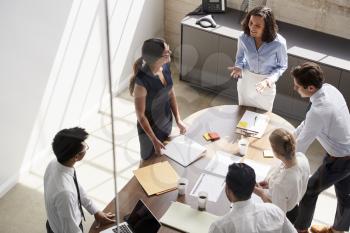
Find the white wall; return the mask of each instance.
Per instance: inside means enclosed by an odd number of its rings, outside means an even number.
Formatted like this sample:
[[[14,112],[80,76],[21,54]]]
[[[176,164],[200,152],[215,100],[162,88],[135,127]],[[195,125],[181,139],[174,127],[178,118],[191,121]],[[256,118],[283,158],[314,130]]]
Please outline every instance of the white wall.
[[[0,195],[10,187],[16,181],[19,169],[24,156],[29,137],[33,128],[33,124],[37,115],[55,56],[62,34],[71,5],[71,0],[33,0],[29,1],[23,0],[12,0],[10,1],[0,1],[0,94],[1,92],[0,105],[1,110],[0,119]]]
[[[5,27],[0,27],[7,39],[5,44],[1,38],[0,47],[7,53],[0,53],[0,64],[7,64],[0,72],[1,81],[0,86],[2,95],[8,97],[1,100],[2,113],[0,138],[2,150],[0,168],[0,196],[14,185],[22,164],[22,171],[26,171],[34,163],[38,163],[52,154],[50,144],[55,133],[62,128],[80,125],[87,127],[83,122],[85,117],[98,110],[106,95],[106,78],[105,23],[103,0],[75,0],[71,1],[55,0],[36,0],[37,4],[33,5],[33,0],[28,3],[30,11],[26,10],[28,6],[24,7],[26,0],[8,1],[4,7],[0,6],[0,18]],[[126,87],[131,71],[132,62],[138,56],[140,47],[143,41],[149,37],[163,35],[164,7],[162,0],[133,0],[125,1],[109,0],[110,14],[110,26],[113,81],[114,91]],[[23,7],[23,12],[17,14],[19,6]],[[15,50],[16,59],[7,59],[13,55]],[[29,29],[36,32],[28,36]],[[19,49],[17,44],[24,44]],[[3,78],[11,75],[11,79]],[[42,29],[39,33],[37,28]],[[22,27],[24,20],[26,24]]]

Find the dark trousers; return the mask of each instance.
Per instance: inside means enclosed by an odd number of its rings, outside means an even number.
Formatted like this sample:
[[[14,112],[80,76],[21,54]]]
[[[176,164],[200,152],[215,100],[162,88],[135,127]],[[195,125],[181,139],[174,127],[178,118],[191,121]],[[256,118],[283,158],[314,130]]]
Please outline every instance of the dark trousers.
[[[294,208],[286,213],[286,216],[291,223],[294,224],[298,216],[299,211],[299,207],[297,204]]]
[[[309,180],[307,190],[299,205],[299,213],[294,225],[295,225],[296,229],[307,229],[311,224],[313,217],[318,196],[324,190],[334,185],[337,199],[337,208],[333,226],[334,229],[340,231],[348,231],[350,224],[350,157],[342,158],[336,158],[332,157],[327,154],[324,159],[321,165]]]
[[[51,228],[48,221],[46,221],[46,227],[47,233],[54,233]],[[84,232],[83,229],[82,221],[79,226],[82,232]]]

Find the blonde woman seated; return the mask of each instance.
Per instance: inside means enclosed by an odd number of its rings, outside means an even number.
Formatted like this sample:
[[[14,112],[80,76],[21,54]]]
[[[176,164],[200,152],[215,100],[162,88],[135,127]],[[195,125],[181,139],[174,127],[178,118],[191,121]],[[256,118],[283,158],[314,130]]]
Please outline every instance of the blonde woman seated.
[[[271,202],[281,208],[286,214],[288,219],[293,223],[294,223],[298,214],[298,204],[304,195],[306,190],[310,173],[310,169],[308,160],[304,154],[299,152],[295,153],[295,147],[296,143],[293,135],[286,130],[282,129],[276,129],[271,134],[269,138],[273,153],[277,159],[281,160],[281,162],[278,166],[271,168],[265,180],[257,184],[254,190],[254,193],[261,197],[264,202]]]

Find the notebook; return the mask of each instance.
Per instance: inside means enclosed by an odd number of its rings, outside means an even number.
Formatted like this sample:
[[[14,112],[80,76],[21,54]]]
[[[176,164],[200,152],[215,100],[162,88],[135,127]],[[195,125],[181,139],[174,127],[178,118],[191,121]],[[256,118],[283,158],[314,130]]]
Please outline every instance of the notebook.
[[[161,223],[184,232],[197,233],[201,233],[208,232],[211,224],[218,219],[218,216],[209,213],[205,211],[199,211],[195,209],[191,208],[192,207],[187,205],[179,202],[173,202],[166,212],[160,220]]]
[[[120,223],[118,226],[114,226],[107,229],[103,231],[100,232],[103,233],[117,233],[119,227],[119,232],[122,233],[157,233],[161,225],[157,219],[143,202],[142,200],[139,200],[129,216],[126,221],[127,222]]]
[[[204,156],[206,149],[205,147],[199,144],[188,137],[184,136],[186,135],[181,135],[172,140],[171,142],[166,145],[162,152],[164,154],[178,163],[185,167],[187,166],[201,157]]]

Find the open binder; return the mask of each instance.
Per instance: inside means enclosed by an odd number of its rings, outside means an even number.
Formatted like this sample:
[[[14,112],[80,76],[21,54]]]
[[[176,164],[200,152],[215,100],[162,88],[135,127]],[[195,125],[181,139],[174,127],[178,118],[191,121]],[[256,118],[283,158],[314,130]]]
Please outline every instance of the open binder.
[[[247,110],[246,110],[240,121],[238,123],[236,129],[236,133],[238,133],[253,137],[260,138],[262,137],[266,129],[270,119],[268,115],[258,113]]]

